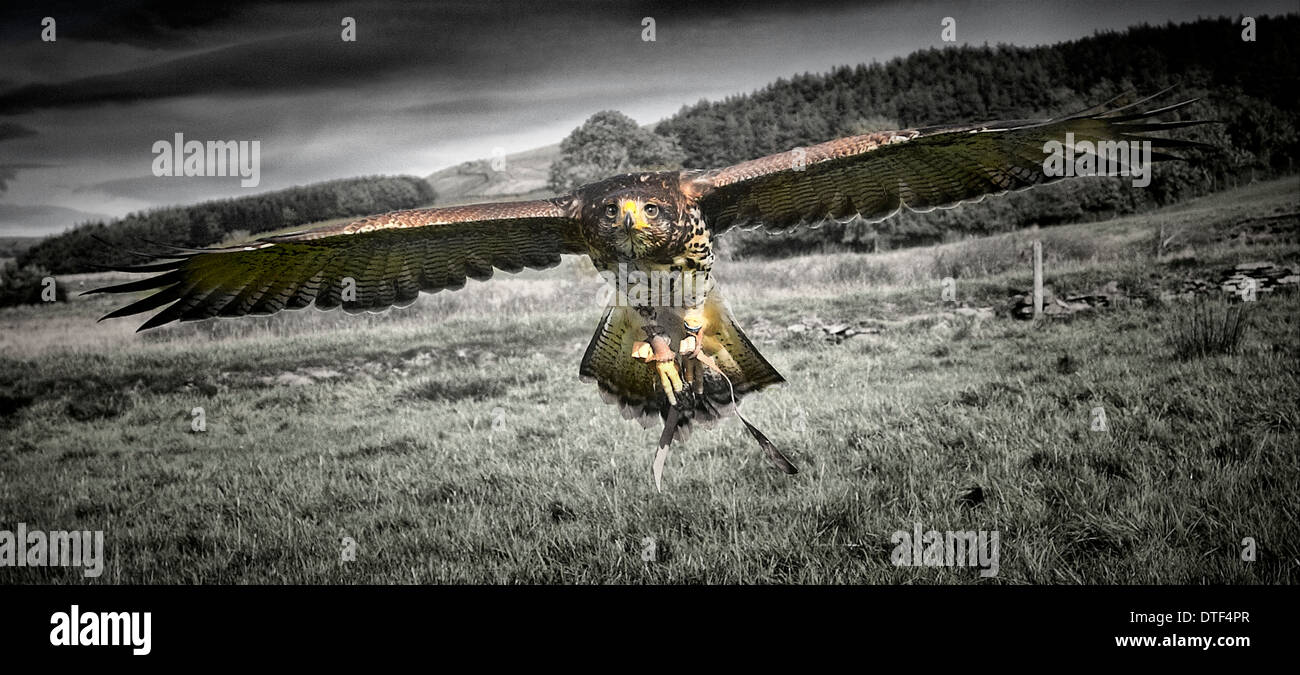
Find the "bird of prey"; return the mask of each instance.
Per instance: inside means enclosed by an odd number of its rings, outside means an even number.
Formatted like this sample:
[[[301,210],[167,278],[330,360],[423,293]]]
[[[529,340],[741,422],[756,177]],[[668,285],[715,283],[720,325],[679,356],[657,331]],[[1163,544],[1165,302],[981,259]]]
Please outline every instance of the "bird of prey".
[[[798,470],[735,406],[745,396],[785,380],[738,327],[712,276],[714,238],[741,227],[780,231],[830,218],[880,221],[904,209],[929,211],[1054,181],[1062,176],[1045,169],[1045,144],[1068,143],[1085,153],[1103,142],[1151,142],[1153,160],[1174,158],[1163,150],[1201,144],[1147,134],[1192,125],[1200,121],[1150,121],[1194,102],[1188,101],[1156,109],[1141,107],[1153,97],[1112,109],[1113,101],[1061,118],[906,129],[848,137],[711,170],[675,170],[617,175],[549,199],[398,211],[337,225],[263,238],[247,245],[205,249],[172,249],[166,261],[115,269],[155,275],[90,292],[159,291],[102,317],[120,317],[163,308],[140,327],[140,331],[176,321],[267,314],[310,306],[356,312],[408,305],[421,293],[462,288],[467,278],[486,280],[497,270],[554,267],[564,254],[588,255],[598,270],[613,277],[620,289],[600,319],[579,366],[580,378],[597,383],[603,398],[646,426],[664,422],[652,471],[658,488],[670,443],[687,437],[692,429],[735,413],[778,469],[791,474]]]

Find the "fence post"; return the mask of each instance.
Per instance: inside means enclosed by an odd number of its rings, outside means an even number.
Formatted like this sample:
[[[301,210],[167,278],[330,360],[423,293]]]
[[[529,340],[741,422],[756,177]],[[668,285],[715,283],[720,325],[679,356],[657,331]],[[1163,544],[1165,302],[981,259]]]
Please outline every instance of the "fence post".
[[[1033,241],[1033,283],[1034,315],[1035,319],[1039,318],[1043,311],[1043,280],[1042,257],[1042,244],[1040,240]]]

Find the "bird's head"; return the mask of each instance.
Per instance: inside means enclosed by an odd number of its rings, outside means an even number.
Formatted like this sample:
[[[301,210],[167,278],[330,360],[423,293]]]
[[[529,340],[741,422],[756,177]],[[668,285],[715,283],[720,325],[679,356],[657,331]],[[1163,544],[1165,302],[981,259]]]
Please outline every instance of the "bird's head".
[[[587,224],[589,232],[621,257],[638,259],[656,256],[672,243],[676,228],[677,216],[675,200],[666,191],[654,189],[652,185],[638,185],[604,192],[588,202]]]

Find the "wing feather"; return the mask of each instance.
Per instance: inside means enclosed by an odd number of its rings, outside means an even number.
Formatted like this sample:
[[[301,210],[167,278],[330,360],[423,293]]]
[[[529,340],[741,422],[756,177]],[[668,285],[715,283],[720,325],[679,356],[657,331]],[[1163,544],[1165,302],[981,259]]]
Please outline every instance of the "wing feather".
[[[1151,141],[1153,160],[1178,159],[1162,150],[1211,147],[1197,142],[1146,135],[1206,123],[1200,120],[1148,121],[1151,117],[1178,110],[1195,102],[1190,100],[1146,111],[1120,114],[1148,101],[1151,97],[1107,112],[1099,105],[1076,115],[1050,120],[1013,120],[974,125],[934,127],[867,134],[776,154],[708,172],[685,172],[682,180],[699,199],[705,217],[716,235],[734,227],[758,227],[778,231],[825,220],[858,217],[871,221],[883,220],[905,208],[922,212],[979,200],[989,194],[1000,194],[1060,180],[1044,172],[1044,145],[1050,141],[1065,142],[1067,132],[1078,141]]]
[[[176,249],[164,256],[175,260],[120,269],[157,274],[89,292],[129,293],[159,288],[156,293],[107,314],[104,318],[114,318],[164,308],[141,326],[142,330],[175,321],[267,314],[314,305],[324,310],[342,306],[346,312],[376,311],[413,302],[419,293],[464,287],[466,278],[488,280],[496,269],[511,271],[557,265],[561,255],[587,253],[571,198],[401,211],[366,218],[346,224],[263,238],[251,245],[198,250]],[[355,299],[344,300],[344,289],[355,290]]]

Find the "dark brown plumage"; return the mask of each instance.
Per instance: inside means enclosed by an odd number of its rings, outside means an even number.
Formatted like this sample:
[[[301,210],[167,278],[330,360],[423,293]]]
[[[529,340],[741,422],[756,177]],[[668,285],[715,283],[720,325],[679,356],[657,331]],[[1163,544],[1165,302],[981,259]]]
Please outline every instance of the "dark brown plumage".
[[[1072,134],[1076,141],[1151,141],[1155,160],[1171,158],[1163,150],[1199,144],[1151,136],[1147,132],[1199,124],[1195,121],[1147,122],[1152,116],[1181,109],[1192,101],[1144,112],[1131,111],[1146,100],[1104,112],[1100,107],[1059,119],[911,129],[844,138],[719,169],[625,174],[583,186],[570,193],[546,200],[400,211],[292,234],[267,237],[244,247],[173,251],[170,261],[122,269],[156,275],[91,292],[159,291],[108,314],[105,319],[160,309],[140,330],[178,321],[272,313],[312,305],[363,312],[410,304],[420,293],[463,287],[466,278],[488,279],[495,270],[553,267],[563,254],[588,255],[602,273],[666,275],[676,287],[692,289],[678,301],[611,306],[605,313],[580,364],[581,377],[595,381],[606,398],[643,423],[665,422],[655,476],[657,482],[670,440],[687,436],[693,423],[707,423],[731,413],[745,395],[784,380],[736,325],[711,278],[713,238],[737,226],[781,230],[829,218],[884,219],[904,208],[925,211],[1058,180],[1043,171],[1044,145]],[[744,422],[775,465],[790,474],[797,470],[760,431]]]

